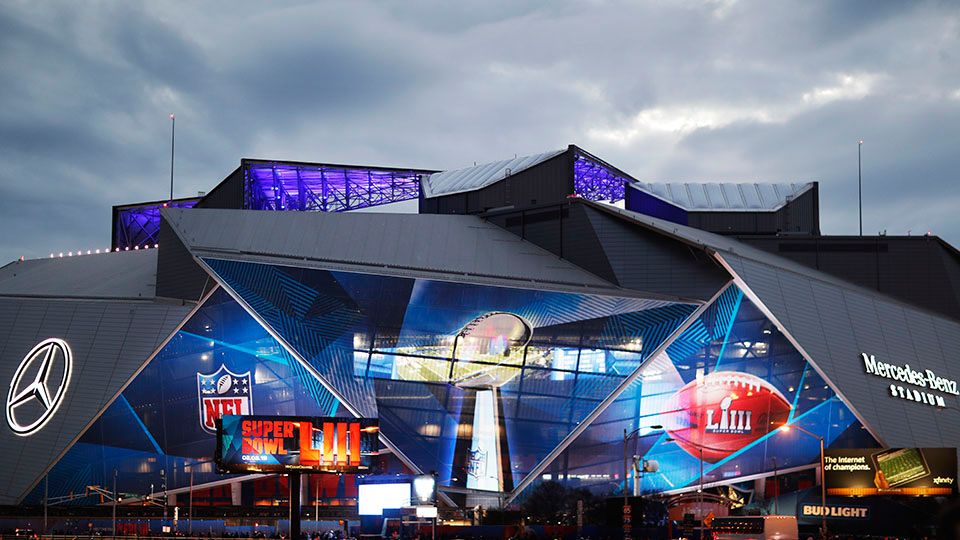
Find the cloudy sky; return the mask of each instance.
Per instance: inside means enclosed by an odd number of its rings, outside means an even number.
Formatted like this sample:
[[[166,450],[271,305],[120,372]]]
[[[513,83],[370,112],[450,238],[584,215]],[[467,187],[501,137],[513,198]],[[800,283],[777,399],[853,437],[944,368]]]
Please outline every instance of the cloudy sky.
[[[2,2],[0,13],[0,261],[109,246],[111,205],[166,197],[169,179],[169,112],[177,112],[177,197],[210,189],[246,156],[445,169],[577,144],[644,181],[821,181],[822,227],[827,234],[856,233],[857,139],[864,139],[865,231],[898,234],[932,232],[960,245],[960,2],[797,1],[793,3],[737,0],[657,2],[454,2],[442,1],[285,3],[237,2]]]

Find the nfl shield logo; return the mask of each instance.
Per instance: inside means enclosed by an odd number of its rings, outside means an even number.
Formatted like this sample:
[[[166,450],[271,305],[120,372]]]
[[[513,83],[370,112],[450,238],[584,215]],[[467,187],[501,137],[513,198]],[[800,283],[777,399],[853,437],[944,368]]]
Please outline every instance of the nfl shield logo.
[[[486,475],[486,464],[487,452],[483,451],[479,448],[469,451],[467,462],[467,474],[475,478],[479,478]]]
[[[229,370],[222,364],[216,372],[209,374],[197,373],[199,409],[199,415],[201,426],[204,430],[212,434],[216,433],[215,421],[224,415],[245,415],[252,414],[252,379],[249,371],[243,374],[235,374]]]

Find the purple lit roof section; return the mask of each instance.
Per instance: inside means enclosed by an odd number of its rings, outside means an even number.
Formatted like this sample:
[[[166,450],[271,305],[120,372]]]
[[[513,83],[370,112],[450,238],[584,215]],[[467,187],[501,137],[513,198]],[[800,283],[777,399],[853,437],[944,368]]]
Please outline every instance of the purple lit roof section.
[[[273,163],[249,163],[245,171],[244,200],[246,209],[269,210],[289,210],[338,212],[376,206],[418,198],[420,193],[420,175],[429,172],[425,171],[346,167],[340,166]]]
[[[574,189],[576,194],[585,199],[593,201],[616,202],[624,199],[625,184],[633,181],[633,179],[584,154],[577,153],[574,164]]]
[[[131,248],[147,246],[152,247],[159,242],[160,216],[160,209],[166,206],[177,208],[191,208],[196,205],[199,199],[188,199],[165,202],[150,203],[115,208],[116,217],[114,221],[113,248]]]

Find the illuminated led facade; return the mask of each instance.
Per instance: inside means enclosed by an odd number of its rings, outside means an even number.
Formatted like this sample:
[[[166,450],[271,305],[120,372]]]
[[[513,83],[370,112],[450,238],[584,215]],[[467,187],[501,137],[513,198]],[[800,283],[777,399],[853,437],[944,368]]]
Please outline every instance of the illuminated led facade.
[[[141,248],[150,248],[155,246],[159,243],[160,215],[161,209],[166,207],[179,208],[191,208],[196,205],[199,199],[177,199],[177,200],[117,206],[113,208],[113,235],[111,249],[118,250]]]
[[[333,212],[346,211],[417,199],[420,193],[420,178],[424,171],[351,167],[347,166],[299,164],[268,162],[251,162],[243,169],[244,208],[260,210],[288,210]]]

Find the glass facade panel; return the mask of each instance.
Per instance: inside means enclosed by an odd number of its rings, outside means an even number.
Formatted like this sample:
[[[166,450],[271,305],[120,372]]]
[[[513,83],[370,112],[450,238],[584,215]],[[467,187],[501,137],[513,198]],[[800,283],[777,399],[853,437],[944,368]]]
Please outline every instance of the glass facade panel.
[[[212,260],[208,264],[257,313],[258,321],[221,289],[205,302],[61,460],[50,474],[51,494],[80,493],[89,485],[108,486],[116,469],[120,490],[130,497],[160,490],[162,470],[169,490],[187,486],[191,470],[196,484],[222,479],[212,465],[214,420],[223,413],[347,416],[351,410],[380,420],[381,432],[402,455],[424,471],[437,471],[441,485],[485,491],[511,492],[594,411],[600,414],[537,479],[559,479],[608,494],[624,489],[622,433],[632,431],[629,452],[660,463],[660,471],[642,477],[643,491],[681,490],[702,482],[732,480],[773,470],[807,466],[817,461],[818,440],[776,429],[787,422],[823,435],[829,445],[870,447],[876,444],[848,408],[779,331],[736,287],[729,288],[666,347],[659,347],[692,313],[696,306],[641,299],[605,297],[290,268]],[[602,412],[597,408],[634,372],[638,377]],[[281,336],[312,371],[274,339],[262,323]],[[344,396],[341,404],[327,388]]]
[[[380,417],[382,433],[423,471],[437,471],[441,485],[496,491],[510,491],[653,350],[692,313],[696,306],[657,300],[563,293],[280,267],[210,259],[209,266],[362,414]],[[351,349],[348,362],[331,353],[342,347]]]
[[[659,472],[642,475],[643,492],[676,490],[699,485],[702,462],[704,483],[710,483],[817,463],[819,459],[819,440],[794,430],[785,432],[777,428],[785,424],[795,424],[824,437],[828,447],[873,447],[877,445],[853,414],[781,332],[736,287],[731,287],[661,354],[646,364],[637,379],[598,417],[544,473],[540,479],[559,479],[606,494],[621,493],[624,488],[623,438],[625,430],[631,433],[628,453],[659,462]],[[626,485],[631,489],[633,481],[631,471]]]
[[[151,493],[161,494],[164,477],[168,490],[189,486],[191,471],[195,485],[223,479],[216,471],[212,461],[215,450],[214,421],[219,415],[229,413],[253,413],[264,415],[336,416],[346,414],[334,397],[221,288],[193,315],[70,449],[49,473],[50,497],[65,497],[75,504],[89,504],[98,500],[96,493],[83,497],[88,485],[112,490],[114,469],[117,473],[117,488],[123,497],[141,497]],[[42,501],[42,483],[27,497],[27,502]]]

